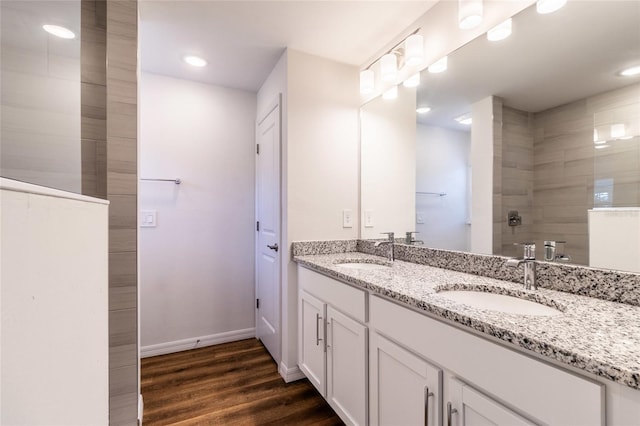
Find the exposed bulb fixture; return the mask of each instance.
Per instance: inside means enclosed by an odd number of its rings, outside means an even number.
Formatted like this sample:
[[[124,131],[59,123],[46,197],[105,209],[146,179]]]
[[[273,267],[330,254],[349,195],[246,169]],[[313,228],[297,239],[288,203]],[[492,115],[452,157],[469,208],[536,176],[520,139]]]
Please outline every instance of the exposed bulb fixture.
[[[636,66],[624,70],[620,72],[620,75],[623,76],[635,76],[640,74],[640,66]]]
[[[413,34],[405,39],[405,63],[409,66],[417,66],[421,64],[424,58],[424,39],[422,35],[418,34]]]
[[[360,93],[364,95],[372,93],[374,91],[375,87],[374,73],[373,70],[368,69],[360,72]]]
[[[511,35],[512,31],[512,18],[509,18],[488,31],[487,34],[487,39],[490,41],[499,41],[505,39]]]
[[[447,68],[447,56],[445,56],[434,63],[428,67],[428,71],[431,73],[439,73],[445,71]]]
[[[621,123],[617,123],[612,125],[611,124],[610,133],[611,138],[616,139],[622,138],[625,137],[626,132],[625,127],[625,125]]]
[[[567,0],[538,0],[536,4],[536,9],[539,14],[547,14],[552,13],[560,9],[566,4]]]
[[[458,0],[458,20],[460,29],[471,29],[477,26],[482,22],[483,12],[483,4],[482,0]]]
[[[403,82],[403,86],[410,88],[419,86],[420,84],[420,73],[415,73],[410,77]]]
[[[429,112],[430,112],[431,108],[427,106],[417,107],[416,112],[419,114],[425,114]]]
[[[393,53],[389,53],[382,56],[381,61],[380,70],[381,68],[381,77],[382,81],[391,83],[395,83],[397,76],[398,69],[397,66],[397,56]]]
[[[393,86],[387,90],[382,94],[382,98],[386,100],[390,100],[395,99],[398,97],[398,88],[397,86]]]
[[[472,118],[470,113],[467,113],[453,119],[456,121],[460,124],[465,125],[471,125],[472,123]]]
[[[75,35],[72,31],[64,27],[55,25],[46,24],[41,27],[46,31],[51,34],[60,38],[67,39],[74,39]]]
[[[196,67],[203,67],[207,65],[207,61],[204,59],[200,57],[192,55],[187,55],[183,57],[184,62],[185,62],[190,65]]]

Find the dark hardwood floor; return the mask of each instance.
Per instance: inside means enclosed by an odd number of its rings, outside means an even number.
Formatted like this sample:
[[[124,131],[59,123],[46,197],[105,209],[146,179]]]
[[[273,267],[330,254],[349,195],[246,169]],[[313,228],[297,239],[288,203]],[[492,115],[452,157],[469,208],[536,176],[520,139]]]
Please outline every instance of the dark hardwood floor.
[[[141,385],[144,402],[143,425],[343,425],[341,421],[307,379],[286,384],[279,375],[275,363],[261,343],[255,339],[245,340],[171,354],[141,359]]]

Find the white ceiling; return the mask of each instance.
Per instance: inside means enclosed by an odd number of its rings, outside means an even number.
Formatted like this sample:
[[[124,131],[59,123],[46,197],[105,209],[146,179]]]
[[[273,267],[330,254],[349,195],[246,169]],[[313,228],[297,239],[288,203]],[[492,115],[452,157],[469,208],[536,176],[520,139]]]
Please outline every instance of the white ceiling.
[[[228,87],[257,91],[275,65],[286,47],[353,65],[360,66],[393,38],[404,30],[438,1],[364,1],[311,1],[307,0],[289,1],[223,1],[139,0],[141,70]],[[210,63],[207,67],[199,69],[188,66],[180,59],[187,53],[204,57]]]

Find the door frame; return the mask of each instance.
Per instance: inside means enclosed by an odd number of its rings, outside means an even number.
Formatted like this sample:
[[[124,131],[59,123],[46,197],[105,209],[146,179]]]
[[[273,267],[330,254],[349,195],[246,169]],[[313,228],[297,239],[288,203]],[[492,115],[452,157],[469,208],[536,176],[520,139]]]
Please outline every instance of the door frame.
[[[278,324],[279,330],[278,337],[279,359],[274,359],[279,369],[282,358],[282,335],[283,331],[282,318],[282,254],[289,251],[283,247],[282,240],[283,225],[282,220],[282,139],[282,94],[278,93],[274,99],[270,102],[263,112],[257,115],[255,130],[255,143],[257,147],[259,136],[259,126],[269,115],[274,109],[278,109],[277,120],[279,131],[278,143],[279,159],[278,182],[279,199],[278,202],[278,245],[281,249],[277,262],[276,268],[278,272],[276,301],[278,313]],[[255,228],[254,239],[254,300],[258,299],[258,281],[259,271],[258,267],[260,254],[259,239],[259,231]],[[255,177],[254,182],[254,222],[258,223],[259,217],[259,205],[258,190],[259,186],[258,153],[255,153],[254,174]],[[258,339],[258,330],[259,314],[255,300],[254,302],[255,332]]]

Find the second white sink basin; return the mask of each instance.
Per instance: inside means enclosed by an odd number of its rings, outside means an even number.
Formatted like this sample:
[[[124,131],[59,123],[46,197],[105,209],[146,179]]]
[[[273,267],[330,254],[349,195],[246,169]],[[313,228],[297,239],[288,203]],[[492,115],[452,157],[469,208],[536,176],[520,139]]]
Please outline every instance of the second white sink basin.
[[[527,315],[550,316],[561,314],[561,310],[532,301],[506,295],[486,292],[463,290],[455,290],[453,291],[443,291],[436,293],[440,296],[452,301],[473,307],[505,313]]]
[[[374,263],[347,262],[349,263],[340,263],[335,266],[351,269],[368,270],[374,270],[387,269],[390,267],[387,265],[385,265]]]

